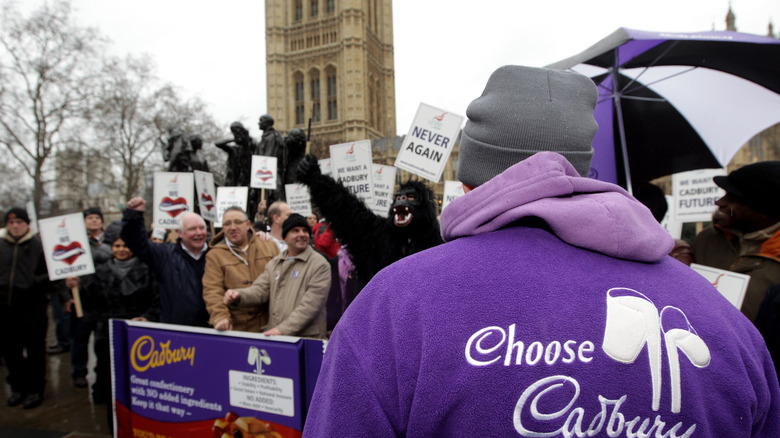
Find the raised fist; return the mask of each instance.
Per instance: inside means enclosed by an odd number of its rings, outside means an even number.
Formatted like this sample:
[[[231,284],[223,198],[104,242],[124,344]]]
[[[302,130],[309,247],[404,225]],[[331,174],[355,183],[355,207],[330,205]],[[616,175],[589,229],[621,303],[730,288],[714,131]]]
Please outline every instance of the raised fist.
[[[308,185],[320,176],[321,174],[317,158],[312,154],[308,154],[298,163],[297,178],[301,183]]]

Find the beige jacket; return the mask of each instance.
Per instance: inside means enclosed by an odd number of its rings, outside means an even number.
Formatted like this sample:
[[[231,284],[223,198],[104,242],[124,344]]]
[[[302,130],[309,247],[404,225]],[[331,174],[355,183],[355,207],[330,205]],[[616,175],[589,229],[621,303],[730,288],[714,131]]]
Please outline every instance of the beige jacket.
[[[249,286],[263,272],[267,263],[276,256],[279,252],[275,244],[269,241],[262,241],[249,229],[249,243],[246,253],[239,248],[229,248],[222,232],[216,235],[210,242],[211,249],[206,255],[206,261],[203,279],[203,297],[210,317],[209,322],[213,326],[219,321],[226,318],[230,318],[233,330],[257,332],[268,322],[268,306],[264,305],[251,308],[229,309],[223,302],[224,293],[228,289],[236,289]]]
[[[285,335],[316,338],[326,338],[326,303],[331,284],[331,268],[326,259],[309,246],[300,254],[288,261],[288,250],[284,251],[267,264],[265,270],[250,287],[236,290],[241,294],[237,305],[241,307],[258,305],[269,302],[270,321],[265,329],[277,328]]]

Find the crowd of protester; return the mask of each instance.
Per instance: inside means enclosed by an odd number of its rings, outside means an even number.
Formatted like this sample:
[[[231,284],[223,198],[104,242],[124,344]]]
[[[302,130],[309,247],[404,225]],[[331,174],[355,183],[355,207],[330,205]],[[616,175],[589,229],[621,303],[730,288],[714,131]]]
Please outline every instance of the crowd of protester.
[[[383,429],[402,434],[411,427],[434,434],[444,430],[486,432],[475,419],[492,415],[488,410],[507,404],[502,395],[516,379],[512,373],[490,373],[478,382],[466,377],[472,368],[438,366],[461,361],[464,347],[468,366],[486,370],[499,357],[482,347],[489,334],[507,331],[506,370],[519,343],[516,365],[530,358],[522,355],[522,342],[544,331],[578,341],[603,336],[603,353],[613,360],[593,374],[582,346],[570,369],[589,369],[581,378],[589,397],[604,388],[618,392],[635,384],[616,378],[647,344],[653,374],[652,335],[627,352],[625,328],[650,327],[665,312],[680,314],[689,327],[664,331],[667,349],[695,352],[689,359],[713,375],[685,375],[688,394],[705,392],[710,377],[739,379],[737,395],[724,391],[701,408],[686,407],[685,418],[706,428],[730,419],[706,422],[714,404],[724,409],[715,413],[726,419],[753,410],[750,428],[775,431],[780,427],[776,373],[762,374],[763,368],[780,362],[780,161],[755,162],[713,181],[727,193],[717,201],[711,224],[690,243],[673,239],[658,224],[666,210],[663,192],[650,186],[637,187],[636,198],[617,186],[581,177],[588,174],[596,92],[587,78],[543,69],[501,68],[491,77],[484,94],[469,107],[458,173],[467,194],[452,202],[440,219],[445,242],[384,269],[362,291],[355,310],[345,313],[357,295],[353,263],[327,219],[293,213],[281,200],[266,206],[264,200],[252,216],[240,207],[228,207],[219,230],[212,236],[204,219],[193,211],[182,214],[178,230],[153,233],[144,221],[146,202],[141,196],[128,200],[121,219],[105,226],[101,210],[94,206],[82,211],[96,273],[63,281],[49,281],[40,239],[30,228],[30,218],[22,207],[7,211],[0,231],[0,319],[3,357],[11,390],[8,407],[36,408],[44,401],[46,354],[70,354],[74,387],[87,388],[87,359],[93,353],[97,359],[91,399],[99,404],[110,400],[108,319],[117,318],[276,335],[326,338],[334,331],[310,412],[309,435],[347,435],[364,427],[368,435]],[[741,310],[743,317],[687,266],[691,262],[750,275],[750,283]],[[599,313],[603,302],[569,293],[575,290],[606,291],[606,328],[590,321],[563,322],[572,311]],[[47,304],[51,305],[57,343],[46,347]],[[526,114],[519,122],[511,109],[550,106],[538,117]],[[648,419],[659,410],[660,383],[653,381],[653,406],[643,408]],[[470,336],[463,322],[477,319],[493,322]],[[80,290],[83,316],[75,316],[72,291]],[[672,412],[679,413],[679,391],[672,393]],[[710,353],[731,364],[731,369],[710,361]],[[750,390],[762,394],[752,405],[747,402]],[[533,147],[527,150],[517,147],[521,138]],[[556,134],[559,122],[572,132]],[[642,285],[641,291],[613,284]],[[418,396],[426,400],[421,406],[413,404]]]

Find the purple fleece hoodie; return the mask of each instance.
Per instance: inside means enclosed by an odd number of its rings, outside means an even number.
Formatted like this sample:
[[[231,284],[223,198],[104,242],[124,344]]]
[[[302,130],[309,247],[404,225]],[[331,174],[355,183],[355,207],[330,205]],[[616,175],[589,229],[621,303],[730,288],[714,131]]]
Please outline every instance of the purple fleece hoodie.
[[[451,203],[442,215],[442,234],[447,243],[401,260],[377,274],[348,309],[333,333],[308,415],[304,436],[449,437],[463,436],[512,437],[780,437],[780,390],[774,368],[762,339],[750,322],[702,277],[666,254],[674,243],[643,206],[617,186],[580,177],[562,155],[540,152]],[[531,216],[542,218],[547,226],[532,226]]]

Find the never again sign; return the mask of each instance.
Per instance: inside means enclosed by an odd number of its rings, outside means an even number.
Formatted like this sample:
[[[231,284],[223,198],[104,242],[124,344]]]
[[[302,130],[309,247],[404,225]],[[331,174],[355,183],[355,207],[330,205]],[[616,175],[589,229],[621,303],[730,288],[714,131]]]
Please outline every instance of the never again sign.
[[[451,152],[463,121],[464,117],[421,103],[409,132],[405,137],[394,165],[396,167],[416,174],[434,182],[439,182],[440,178]]]

